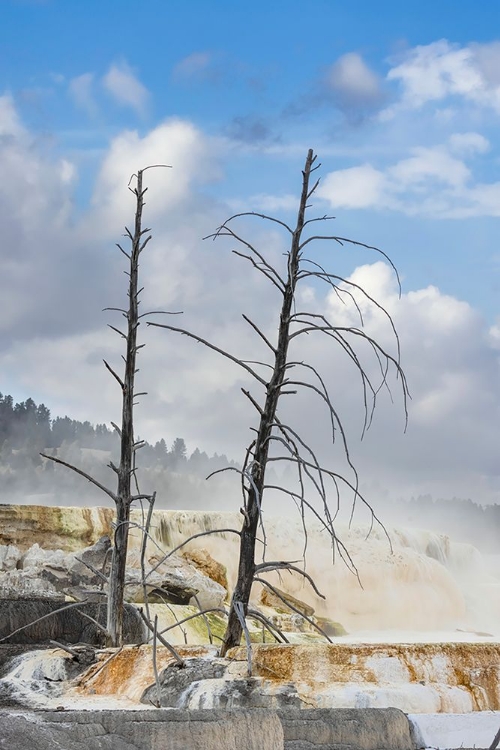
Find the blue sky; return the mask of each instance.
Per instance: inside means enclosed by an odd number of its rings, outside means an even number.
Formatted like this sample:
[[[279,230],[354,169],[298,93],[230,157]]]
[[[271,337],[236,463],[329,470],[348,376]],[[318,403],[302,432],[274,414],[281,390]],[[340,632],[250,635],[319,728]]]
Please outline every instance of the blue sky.
[[[441,3],[299,2],[253,3],[251,13],[245,5],[232,2],[84,2],[1,2],[0,53],[1,85],[13,96],[23,121],[54,148],[78,161],[80,178],[74,189],[81,204],[85,201],[101,155],[112,137],[126,127],[144,133],[169,116],[185,117],[208,133],[275,147],[276,153],[243,156],[228,151],[224,179],[209,188],[217,195],[286,192],[298,165],[285,151],[313,146],[329,167],[344,168],[367,161],[378,167],[408,155],[410,148],[439,146],[456,128],[478,131],[490,141],[490,149],[474,156],[472,167],[478,180],[494,181],[498,166],[496,143],[497,117],[494,112],[471,111],[455,95],[424,103],[415,116],[400,113],[397,124],[377,121],[373,114],[401,97],[400,80],[386,80],[389,72],[413,47],[430,45],[442,39],[464,50],[470,43],[489,44],[500,15],[496,2],[483,3],[478,14],[477,3]],[[487,217],[431,220],[424,212],[413,218],[385,210],[370,216],[370,230],[365,229],[367,211],[351,210],[342,219],[346,229],[372,239],[390,252],[405,277],[417,284],[434,283],[444,290],[472,300],[491,321],[497,313],[499,278],[496,222]],[[380,98],[362,102],[362,96],[350,103],[328,88],[327,78],[336,60],[355,53],[378,79]],[[101,82],[113,65],[133,76],[140,84],[135,106],[111,97]],[[436,123],[436,110],[456,106],[461,123]]]
[[[274,310],[271,298],[224,255],[210,256],[201,239],[234,210],[255,209],[292,221],[306,149],[314,147],[323,165],[315,210],[335,215],[335,233],[382,247],[399,266],[404,296],[398,308],[392,284],[372,253],[319,246],[317,258],[344,274],[362,278],[390,309],[399,325],[413,398],[407,442],[393,436],[393,411],[384,412],[359,458],[374,483],[392,471],[405,492],[477,493],[487,501],[498,496],[500,482],[495,446],[499,444],[500,252],[498,237],[500,210],[500,8],[496,2],[326,2],[186,2],[110,0],[0,0],[0,228],[4,237],[0,286],[6,312],[0,329],[0,366],[6,375],[2,391],[46,401],[57,412],[101,422],[116,406],[98,364],[109,343],[100,311],[115,294],[118,264],[112,249],[131,213],[125,186],[131,171],[155,160],[172,164],[171,175],[151,175],[149,216],[157,245],[144,272],[153,303],[183,309],[191,321],[201,316],[207,333],[238,344],[238,304],[252,306],[257,294],[263,321]],[[184,436],[190,445],[229,453],[241,436],[231,420],[219,419],[222,401],[239,392],[239,379],[191,348],[176,344],[170,354],[151,348],[149,397],[140,427],[149,438]],[[264,227],[247,228],[274,253],[282,249],[282,239]],[[165,388],[165,372],[177,383],[188,377],[192,379],[190,395],[177,386]],[[320,307],[334,304],[314,287],[305,294]],[[348,397],[346,419],[357,425],[360,418]],[[81,401],[81,388],[91,383],[91,403]],[[336,360],[325,362],[335,372]]]

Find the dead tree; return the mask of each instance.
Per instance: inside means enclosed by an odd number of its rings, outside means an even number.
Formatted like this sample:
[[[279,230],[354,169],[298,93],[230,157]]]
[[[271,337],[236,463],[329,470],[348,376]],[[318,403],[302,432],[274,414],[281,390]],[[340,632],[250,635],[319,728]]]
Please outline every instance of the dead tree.
[[[267,278],[279,292],[282,299],[276,342],[272,343],[254,321],[245,315],[243,317],[271,352],[267,362],[244,360],[184,329],[157,323],[150,323],[187,336],[234,362],[250,374],[262,391],[258,398],[247,389],[241,389],[258,413],[256,436],[246,451],[241,477],[243,523],[240,533],[240,550],[237,581],[233,594],[221,655],[241,642],[252,586],[255,580],[267,584],[260,576],[271,571],[288,569],[302,576],[314,585],[307,573],[289,561],[256,563],[256,542],[260,525],[265,546],[265,529],[262,512],[265,491],[270,489],[286,493],[298,506],[306,535],[305,512],[310,510],[331,537],[333,548],[356,575],[355,564],[335,530],[335,513],[330,510],[328,482],[332,486],[338,507],[342,491],[346,489],[353,495],[353,508],[358,500],[369,508],[373,524],[379,520],[359,489],[357,473],[350,456],[345,431],[320,371],[310,364],[292,357],[289,352],[292,341],[308,334],[321,334],[340,347],[356,368],[361,380],[365,410],[364,432],[370,425],[378,394],[382,387],[388,387],[388,372],[394,370],[402,390],[405,412],[408,393],[405,376],[399,362],[399,340],[390,314],[365,291],[353,282],[328,271],[305,253],[314,241],[324,241],[361,246],[380,252],[398,274],[388,256],[376,248],[342,237],[309,233],[309,227],[316,222],[326,222],[334,217],[306,218],[308,205],[319,184],[319,179],[312,184],[311,176],[320,165],[315,166],[316,156],[309,150],[302,174],[302,187],[295,229],[275,217],[249,212],[232,215],[210,238],[229,237],[244,250],[232,250]],[[281,396],[305,391],[320,398],[331,422],[332,440],[339,436],[351,478],[320,464],[315,452],[294,428],[281,420],[278,412]],[[313,278],[328,285],[340,299],[350,301],[359,313],[359,326],[339,326],[323,315],[296,309],[296,288],[300,281]],[[237,218],[255,216],[278,225],[290,235],[290,246],[286,254],[286,268],[280,272],[260,251],[233,229]],[[394,356],[367,333],[356,295],[361,295],[386,316],[395,338],[397,352]],[[295,491],[266,483],[266,469],[273,460],[292,462],[296,470],[299,490]],[[356,345],[360,340],[367,344],[375,359],[380,373],[375,383],[357,352]],[[320,499],[321,512],[305,495],[312,489]],[[280,455],[274,455],[271,448],[280,450]],[[260,375],[259,366],[265,367]]]
[[[117,476],[117,492],[113,491],[77,467],[54,456],[42,454],[45,458],[69,468],[91,482],[112,499],[116,507],[116,519],[114,525],[114,540],[108,588],[107,613],[107,634],[108,646],[122,646],[123,608],[129,525],[131,505],[136,501],[146,500],[152,508],[155,496],[140,493],[137,481],[135,456],[143,441],[134,442],[134,407],[138,396],[146,394],[135,391],[136,362],[137,352],[145,345],[137,343],[137,333],[142,317],[156,313],[139,313],[140,295],[142,290],[139,286],[139,261],[141,254],[151,239],[150,229],[142,227],[142,218],[146,188],[143,187],[143,172],[151,167],[146,167],[131,178],[136,180],[136,186],[128,189],[135,195],[135,220],[133,233],[127,227],[124,234],[130,242],[130,252],[125,251],[118,243],[118,248],[128,260],[128,303],[127,308],[105,308],[109,310],[120,312],[126,320],[126,332],[113,325],[108,326],[125,341],[126,352],[123,358],[125,364],[123,378],[104,359],[104,365],[117,382],[122,392],[122,413],[121,428],[112,423],[120,438],[120,461],[117,467],[111,461],[109,466]]]

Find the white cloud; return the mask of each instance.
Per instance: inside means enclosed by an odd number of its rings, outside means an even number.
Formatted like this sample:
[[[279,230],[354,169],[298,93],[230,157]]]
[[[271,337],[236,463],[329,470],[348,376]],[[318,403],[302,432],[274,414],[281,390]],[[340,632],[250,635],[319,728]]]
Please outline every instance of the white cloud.
[[[5,136],[14,136],[18,137],[27,134],[21,122],[17,112],[11,95],[5,94],[0,97],[0,137]]]
[[[490,148],[488,140],[478,133],[457,133],[451,135],[447,144],[430,147],[411,147],[409,156],[379,169],[368,163],[333,172],[326,175],[318,191],[318,195],[328,201],[332,206],[354,209],[369,208],[397,210],[409,214],[421,214],[439,218],[464,218],[472,216],[500,216],[500,182],[490,183],[474,183],[473,173],[464,160],[485,153]]]
[[[92,200],[96,211],[107,217],[108,232],[112,235],[120,232],[125,222],[130,220],[131,203],[132,197],[127,188],[130,178],[138,169],[157,164],[168,164],[171,168],[157,168],[149,170],[146,174],[148,189],[147,203],[149,216],[155,219],[160,215],[168,216],[190,197],[195,184],[218,179],[220,173],[217,164],[217,151],[215,143],[206,138],[203,133],[188,121],[172,118],[159,125],[142,137],[135,131],[125,131],[113,139],[105,156],[96,183]],[[214,157],[209,154],[212,150]]]
[[[413,186],[418,186],[430,179],[438,183],[443,183],[453,187],[463,186],[470,176],[470,171],[463,162],[451,156],[445,149],[416,147],[412,151],[412,156],[399,162],[387,170],[389,178],[393,180],[395,190],[402,191]]]
[[[383,93],[380,79],[366,64],[361,56],[357,53],[351,52],[340,57],[329,69],[326,76],[326,84],[329,90],[337,96],[342,107],[346,109],[355,109],[379,105],[383,97]]]
[[[401,101],[385,111],[385,118],[393,116],[401,108],[417,109],[429,102],[437,102],[451,97],[455,97],[482,107],[493,109],[500,114],[500,78],[497,71],[500,65],[500,44],[483,45],[477,44],[461,46],[443,39],[428,45],[417,46],[407,51],[400,62],[390,69],[386,79],[399,83],[401,91]]]
[[[120,104],[131,107],[140,115],[144,114],[149,98],[149,93],[145,86],[140,82],[126,62],[114,63],[103,78],[103,85],[110,95]]]
[[[449,141],[450,150],[460,155],[467,155],[477,153],[487,153],[490,149],[490,142],[482,135],[475,132],[469,132],[467,133],[455,133],[450,136]]]
[[[317,192],[318,196],[328,200],[334,207],[353,208],[359,208],[380,207],[386,205],[388,201],[387,186],[387,181],[383,173],[369,164],[363,165],[329,173],[323,179]]]
[[[494,348],[500,351],[500,316],[495,323],[490,329],[488,333],[491,344]]]
[[[112,246],[133,216],[133,197],[126,188],[131,172],[152,162],[172,162],[173,170],[150,170],[144,220],[153,230],[153,239],[143,257],[140,282],[145,285],[144,308],[184,309],[184,316],[173,321],[241,355],[260,360],[267,354],[265,345],[241,319],[241,312],[250,314],[269,337],[275,336],[277,299],[268,281],[231,253],[233,243],[204,243],[200,240],[227,217],[228,207],[203,193],[203,182],[220,180],[222,155],[207,136],[188,121],[169,120],[143,136],[126,131],[112,141],[102,163],[91,208],[83,211],[77,223],[71,212],[71,168],[53,155],[43,155],[17,118],[11,102],[0,100],[0,114],[6,111],[10,137],[0,140],[0,168],[10,190],[0,190],[0,221],[3,233],[0,293],[2,300],[2,390],[24,399],[30,395],[58,412],[97,422],[117,418],[120,393],[101,365],[103,355],[119,363],[120,340],[104,327],[110,318],[99,311],[106,306],[120,306],[125,296],[122,256]],[[322,337],[305,336],[293,341],[298,360],[309,353],[325,375],[342,417],[364,482],[378,481],[396,495],[431,492],[490,500],[493,496],[479,479],[498,487],[497,447],[500,442],[500,402],[498,394],[498,331],[488,330],[474,308],[434,287],[406,291],[401,300],[389,268],[383,262],[358,267],[349,279],[363,285],[392,313],[400,335],[402,359],[413,397],[407,436],[403,436],[404,421],[396,382],[391,383],[396,404],[381,390],[380,410],[364,443],[359,447],[362,400],[354,371],[340,350]],[[240,460],[255,416],[239,389],[248,383],[237,368],[187,338],[141,326],[140,335],[148,346],[141,351],[140,390],[149,391],[138,411],[138,433],[149,440],[183,436],[190,447],[226,453]],[[391,183],[419,185],[420,173],[413,162],[392,175],[372,169],[348,175],[353,185],[343,193],[345,202],[369,205],[378,199],[400,200]],[[306,279],[297,301],[348,325],[360,325],[356,311],[341,304],[328,287],[323,290]],[[298,401],[292,415],[297,426],[311,433],[323,451],[328,442],[328,424],[317,418],[316,404],[308,397]],[[274,225],[271,232],[256,220],[241,227],[277,263],[286,263]],[[369,331],[395,352],[390,326],[382,314],[360,296],[358,301]],[[457,189],[463,176],[452,162],[443,186]],[[341,191],[347,180],[330,177],[329,189]],[[421,165],[425,178],[434,180],[425,157]],[[376,376],[378,364],[371,358],[369,371]]]
[[[477,66],[481,73],[486,83],[492,87],[496,87],[500,86],[500,41],[493,41],[495,42],[480,44],[474,43],[470,44]]]
[[[69,93],[77,106],[85,111],[91,116],[95,116],[97,112],[97,104],[94,98],[93,90],[94,80],[94,75],[91,73],[85,73],[72,79],[69,83]]]
[[[396,406],[391,409],[388,399],[383,399],[363,449],[354,448],[355,453],[368,476],[375,477],[391,492],[397,487],[396,496],[404,495],[403,486],[409,494],[418,494],[425,491],[478,499],[485,477],[490,476],[491,487],[500,488],[500,472],[495,468],[494,447],[500,438],[500,402],[498,398],[498,355],[482,318],[470,305],[432,286],[404,293],[400,300],[394,277],[386,264],[379,262],[356,269],[349,279],[365,288],[391,313],[400,337],[402,364],[406,373],[412,398],[409,404],[409,421],[407,433],[403,436],[397,383],[391,383]],[[391,342],[391,331],[383,314],[372,308],[361,295],[357,295],[369,334],[388,347]],[[346,325],[360,324],[355,310],[347,311],[334,294],[329,294],[328,315]],[[350,416],[349,425],[353,425],[353,415],[356,411],[354,383],[348,389],[349,377],[336,367],[335,378],[341,378],[340,388],[347,401],[342,402]],[[496,498],[494,493],[488,496],[490,500]]]

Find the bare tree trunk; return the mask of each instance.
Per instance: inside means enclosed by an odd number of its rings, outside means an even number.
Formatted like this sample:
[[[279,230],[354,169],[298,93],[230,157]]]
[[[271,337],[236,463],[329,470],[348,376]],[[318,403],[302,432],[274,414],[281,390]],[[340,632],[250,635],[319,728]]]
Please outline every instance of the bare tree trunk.
[[[142,242],[142,214],[144,203],[144,192],[142,186],[143,170],[137,172],[137,185],[133,192],[136,196],[135,226],[130,257],[127,322],[128,327],[126,336],[127,346],[125,361],[125,372],[122,387],[123,398],[122,413],[120,464],[117,471],[118,477],[118,486],[116,502],[116,522],[108,597],[107,626],[109,645],[116,647],[122,645],[123,613],[123,604],[129,527],[130,509],[132,498],[131,489],[134,446],[133,421],[134,390],[136,367],[137,341],[137,331],[139,323],[138,304],[139,290],[138,286],[139,256],[147,241]]]
[[[300,242],[309,192],[309,184],[312,166],[314,160],[313,151],[309,150],[303,172],[303,182],[296,227],[292,239],[288,260],[288,274],[283,296],[273,374],[267,386],[265,406],[262,412],[254,452],[254,458],[251,468],[252,479],[249,490],[244,524],[241,531],[240,552],[237,583],[233,594],[228,623],[221,651],[223,657],[230,648],[240,645],[243,629],[235,608],[235,603],[240,602],[246,616],[255,572],[255,549],[258,525],[261,514],[261,505],[265,480],[265,475],[271,434],[276,421],[276,414],[281,389],[285,380],[288,349],[290,338],[291,315],[299,267]]]
[[[123,380],[105,359],[104,364],[120,386],[122,393],[122,419],[121,430],[115,423],[111,423],[119,435],[121,443],[119,467],[115,466],[111,461],[108,465],[118,476],[118,485],[116,493],[79,468],[54,456],[41,454],[44,458],[67,467],[92,483],[112,499],[116,507],[116,517],[113,550],[108,588],[107,619],[107,644],[114,647],[121,646],[123,641],[123,605],[131,503],[136,500],[147,500],[150,505],[141,560],[144,580],[144,566],[145,544],[156,493],[149,495],[140,493],[137,481],[135,458],[136,452],[145,442],[134,443],[133,412],[136,398],[142,394],[135,392],[136,359],[138,350],[144,345],[137,345],[137,330],[142,317],[157,314],[171,314],[165,311],[138,313],[140,292],[138,279],[139,273],[139,257],[150,240],[149,229],[142,229],[142,216],[144,205],[143,173],[148,169],[169,166],[162,164],[154,164],[146,167],[133,175],[129,183],[129,189],[136,197],[135,224],[133,233],[125,227],[125,235],[132,245],[129,253],[118,244],[118,248],[129,261],[129,267],[126,273],[129,279],[128,294],[128,309],[112,307],[104,309],[120,312],[127,322],[127,333],[114,326],[108,324],[126,343],[125,369]],[[134,479],[137,493],[132,495],[132,481]],[[135,189],[130,187],[133,177],[137,180]]]

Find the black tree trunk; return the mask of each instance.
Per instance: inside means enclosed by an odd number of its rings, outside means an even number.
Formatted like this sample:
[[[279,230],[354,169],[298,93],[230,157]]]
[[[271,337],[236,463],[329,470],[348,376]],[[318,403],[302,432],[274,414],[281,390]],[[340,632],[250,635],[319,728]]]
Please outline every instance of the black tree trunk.
[[[255,573],[255,547],[261,507],[270,439],[275,421],[278,403],[286,372],[287,357],[290,338],[290,319],[299,269],[300,251],[300,241],[305,219],[305,214],[309,193],[309,184],[312,166],[314,160],[313,151],[309,150],[303,172],[303,182],[296,227],[293,233],[288,259],[288,274],[283,296],[273,374],[267,386],[265,405],[262,412],[253,454],[251,469],[252,480],[248,492],[245,520],[241,531],[240,552],[237,581],[233,594],[228,623],[220,654],[224,656],[230,648],[240,645],[243,629],[235,604],[240,603],[246,616]]]

